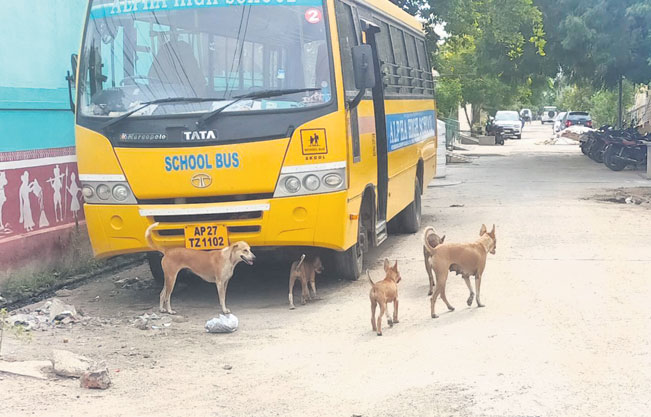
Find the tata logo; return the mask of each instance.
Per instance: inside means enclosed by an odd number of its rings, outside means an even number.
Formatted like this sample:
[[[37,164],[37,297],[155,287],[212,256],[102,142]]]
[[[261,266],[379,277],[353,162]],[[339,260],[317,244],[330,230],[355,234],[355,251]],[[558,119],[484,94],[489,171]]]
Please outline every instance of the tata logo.
[[[193,176],[192,175],[191,181],[192,185],[197,188],[206,188],[212,184],[212,179],[210,175],[202,173],[200,173]]]
[[[205,131],[186,131],[182,132],[186,141],[209,140],[216,140],[215,130],[207,130]]]

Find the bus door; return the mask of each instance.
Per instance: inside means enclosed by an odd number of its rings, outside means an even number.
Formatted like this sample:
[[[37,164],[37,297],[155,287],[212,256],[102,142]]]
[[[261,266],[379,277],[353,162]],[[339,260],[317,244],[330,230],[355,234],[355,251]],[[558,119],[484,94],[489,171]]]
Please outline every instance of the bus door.
[[[384,85],[378,51],[376,35],[380,30],[379,26],[366,20],[361,19],[362,30],[365,35],[366,44],[370,45],[372,50],[372,62],[376,80],[375,85],[372,89],[372,94],[375,123],[377,150],[377,216],[375,229],[376,239],[375,245],[380,245],[387,237],[387,226],[386,222],[387,218],[388,182],[388,146],[386,120]]]

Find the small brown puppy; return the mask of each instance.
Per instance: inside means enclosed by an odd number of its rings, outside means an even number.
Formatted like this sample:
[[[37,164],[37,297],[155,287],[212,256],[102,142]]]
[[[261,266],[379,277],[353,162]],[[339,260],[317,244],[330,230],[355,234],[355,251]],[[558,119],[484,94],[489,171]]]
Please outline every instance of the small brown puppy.
[[[439,237],[435,232],[435,228],[429,226],[424,230],[423,237],[423,248],[425,268],[429,278],[429,290],[428,294],[430,297],[433,293],[434,283],[434,278],[429,259],[432,255],[430,248],[432,249],[441,244],[444,243],[446,236]]]
[[[306,301],[316,297],[316,293],[315,280],[316,274],[320,274],[325,270],[319,256],[308,257],[306,261],[306,255],[303,253],[299,261],[295,261],[291,264],[289,279],[289,301],[290,309],[295,309],[293,301],[293,290],[296,280],[299,279],[301,283],[301,304],[305,305]],[[308,287],[308,281],[313,291],[313,297],[311,297]]]
[[[202,251],[183,248],[172,248],[168,249],[156,246],[151,237],[151,232],[159,223],[155,223],[147,228],[145,235],[146,240],[151,248],[163,253],[162,266],[165,277],[164,286],[160,294],[159,311],[171,314],[177,314],[171,307],[171,297],[178,274],[181,270],[187,268],[207,282],[215,282],[221,307],[223,314],[230,314],[230,310],[226,306],[225,300],[228,283],[233,274],[234,268],[238,263],[243,261],[251,266],[256,257],[251,251],[249,245],[245,242],[240,241],[222,249],[209,251]]]
[[[480,238],[473,243],[458,244],[454,243],[444,243],[434,247],[427,247],[428,251],[432,254],[429,259],[429,264],[436,277],[436,287],[431,299],[431,318],[439,317],[435,314],[435,303],[439,293],[450,311],[454,311],[454,307],[450,305],[446,297],[445,288],[449,270],[462,276],[470,292],[467,303],[470,307],[475,295],[472,289],[469,278],[471,275],[475,275],[476,299],[478,307],[485,307],[480,301],[480,292],[481,280],[485,267],[488,253],[495,254],[496,250],[496,233],[494,224],[491,232],[487,232],[486,226],[482,224],[480,231]],[[423,242],[428,246],[428,239]]]
[[[369,296],[371,303],[371,311],[372,315],[371,320],[373,331],[376,331],[378,336],[382,336],[381,324],[383,315],[386,314],[387,322],[391,328],[394,323],[398,323],[398,288],[397,284],[401,281],[401,276],[398,270],[397,261],[391,266],[389,260],[385,259],[384,264],[384,268],[386,275],[385,279],[376,283],[372,281],[369,271],[367,270],[368,278],[372,286]],[[390,318],[387,306],[391,301],[394,305],[393,314],[393,320]],[[377,303],[380,307],[380,313],[377,318],[376,323],[375,315]]]

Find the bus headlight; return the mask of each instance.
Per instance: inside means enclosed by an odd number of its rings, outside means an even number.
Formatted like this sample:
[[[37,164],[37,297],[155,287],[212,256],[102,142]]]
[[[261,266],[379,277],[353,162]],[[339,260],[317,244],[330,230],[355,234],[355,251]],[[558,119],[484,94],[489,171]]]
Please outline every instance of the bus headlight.
[[[341,176],[338,174],[334,173],[326,175],[323,179],[323,181],[327,186],[332,187],[337,187],[342,184],[343,180]]]
[[[315,191],[319,188],[320,184],[320,182],[319,178],[315,175],[311,174],[311,175],[306,176],[304,180],[304,184],[306,188],[307,189],[311,191]]]
[[[297,177],[291,176],[284,181],[285,189],[290,193],[295,193],[299,191],[301,187],[301,183],[299,179]]]
[[[82,193],[85,199],[89,199],[93,197],[95,193],[92,187],[88,185],[84,185],[82,189]]]
[[[291,197],[315,194],[330,193],[341,191],[347,189],[346,170],[346,161],[291,166],[282,167],[274,194],[274,198],[285,197]]]
[[[100,184],[96,189],[97,195],[99,199],[103,200],[107,200],[109,199],[111,195],[111,191],[109,187],[105,184]]]
[[[129,194],[129,189],[125,186],[121,184],[117,185],[113,188],[113,196],[116,200],[120,201],[124,201],[128,198]]]

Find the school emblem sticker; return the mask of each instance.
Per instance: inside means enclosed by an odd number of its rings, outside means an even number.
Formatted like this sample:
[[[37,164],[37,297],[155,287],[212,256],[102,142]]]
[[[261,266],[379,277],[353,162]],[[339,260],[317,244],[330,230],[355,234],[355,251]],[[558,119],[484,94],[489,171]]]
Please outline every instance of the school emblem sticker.
[[[301,135],[302,151],[303,155],[319,155],[328,154],[326,133],[325,129],[308,129],[299,131]]]

